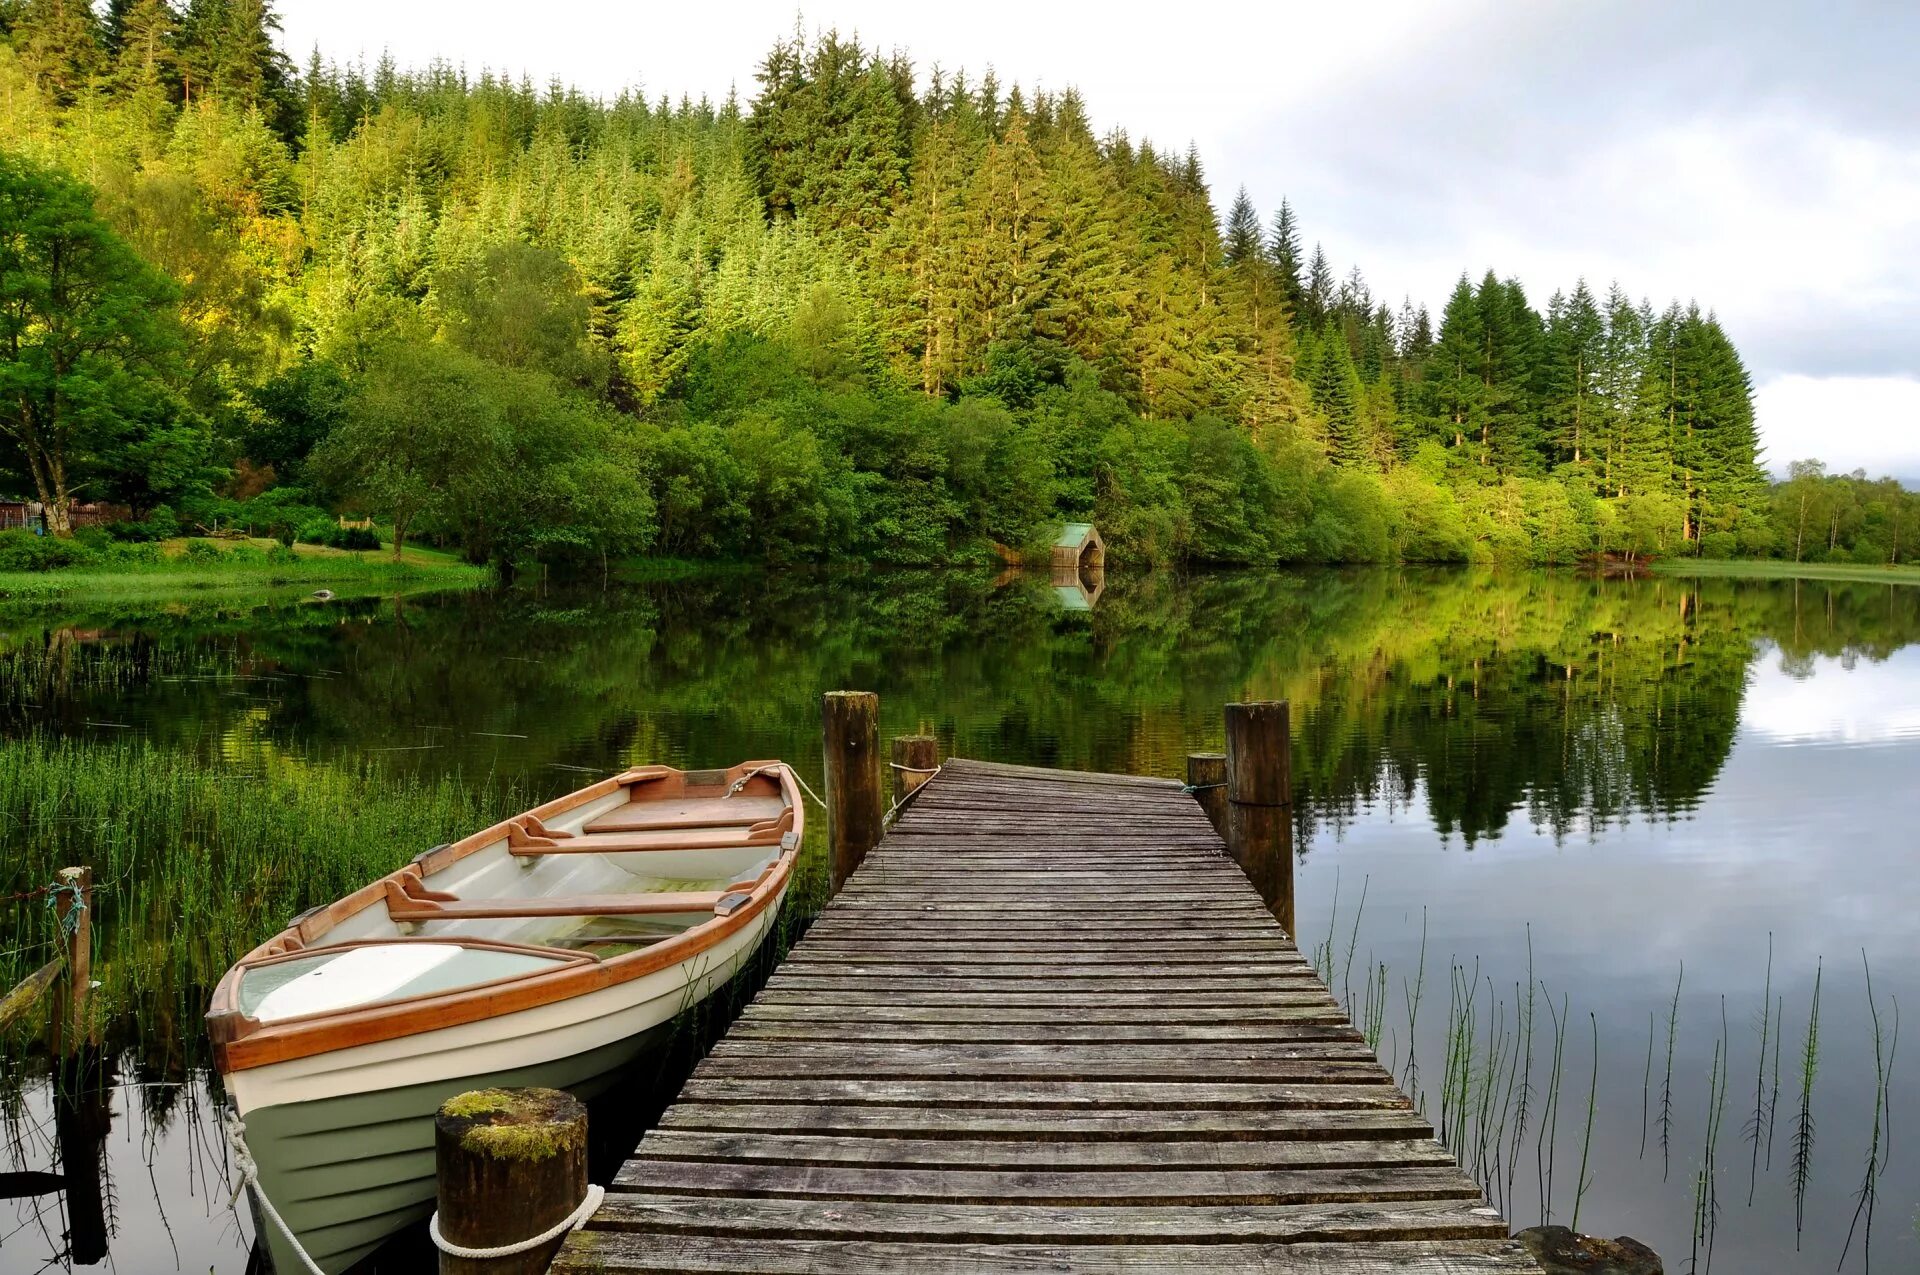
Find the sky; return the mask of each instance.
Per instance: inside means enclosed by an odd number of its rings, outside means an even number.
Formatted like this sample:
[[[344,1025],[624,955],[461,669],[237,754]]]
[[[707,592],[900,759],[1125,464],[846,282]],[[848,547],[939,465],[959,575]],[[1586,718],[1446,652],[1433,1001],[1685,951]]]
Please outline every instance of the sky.
[[[869,0],[687,4],[606,0],[281,0],[285,46],[298,64],[316,47],[333,61],[445,62],[564,81],[592,93],[752,97],[754,69],[777,36],[835,28],[883,50],[906,49],[920,69],[994,69],[1003,84],[1081,89],[1096,124],[1180,150],[1195,143],[1222,210],[1242,184],[1265,215],[1289,198],[1309,243],[1323,243],[1339,275],[1357,263],[1377,297],[1441,306],[1461,271],[1519,277],[1537,306],[1583,276],[1601,295],[1613,280],[1658,307],[1675,298],[1715,311],[1749,362],[1768,466],[1817,455],[1834,470],[1892,474],[1920,487],[1920,74],[1920,3],[1599,0],[1380,0],[1065,4],[987,0],[940,6]]]

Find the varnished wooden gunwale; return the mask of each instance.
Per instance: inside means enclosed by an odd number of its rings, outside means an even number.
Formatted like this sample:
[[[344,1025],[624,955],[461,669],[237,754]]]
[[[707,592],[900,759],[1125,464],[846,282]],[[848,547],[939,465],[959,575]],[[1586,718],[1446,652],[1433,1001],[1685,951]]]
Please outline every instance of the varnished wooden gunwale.
[[[1283,1271],[1304,1275],[1540,1275],[1412,1104],[1229,858],[1202,810],[1171,781],[950,762],[930,781],[703,1062],[610,1186],[606,1204],[561,1250],[555,1275],[657,1271],[998,1275]]]
[[[276,958],[307,954],[335,925],[369,906],[385,906],[390,889],[416,882],[506,838],[514,816],[432,851],[331,904],[308,913],[246,955],[223,975],[211,998],[207,1022],[217,1070],[225,1074],[519,1012],[616,986],[692,959],[755,922],[782,895],[790,881],[805,821],[798,784],[782,762],[763,760],[743,763],[723,771],[685,772],[662,766],[637,767],[525,811],[541,819],[560,815],[634,784],[658,785],[659,795],[672,797],[712,788],[715,796],[735,782],[759,772],[774,780],[792,812],[791,840],[740,905],[649,947],[603,959],[561,948],[540,948],[566,961],[555,969],[490,981],[447,992],[397,999],[354,1009],[293,1017],[267,1025],[246,1017],[238,1008],[239,983],[247,967]],[[498,946],[490,941],[464,939],[450,940],[477,946]]]

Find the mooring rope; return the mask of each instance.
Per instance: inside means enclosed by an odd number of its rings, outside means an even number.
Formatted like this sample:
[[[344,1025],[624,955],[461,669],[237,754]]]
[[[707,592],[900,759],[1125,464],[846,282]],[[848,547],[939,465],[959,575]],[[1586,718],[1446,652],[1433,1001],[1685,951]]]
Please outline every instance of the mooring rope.
[[[901,796],[888,808],[883,817],[883,824],[891,825],[900,811],[942,771],[943,767],[939,765],[929,768],[910,767],[900,763],[889,762],[892,768],[900,772],[926,775],[927,779]]]
[[[552,1241],[582,1226],[597,1210],[604,1197],[604,1187],[589,1183],[585,1196],[573,1212],[545,1232],[516,1244],[483,1248],[469,1248],[455,1244],[445,1239],[439,1228],[439,1212],[435,1212],[429,1222],[429,1234],[438,1249],[449,1256],[472,1261],[482,1261],[512,1256],[532,1250]]]
[[[738,793],[748,781],[762,774],[783,772],[793,778],[804,794],[824,811],[827,805],[813,790],[792,766],[781,763],[772,766],[757,768],[746,773],[731,784],[721,799],[730,798]]]
[[[259,1184],[257,1166],[244,1140],[246,1126],[236,1110],[229,1108],[223,1112],[223,1127],[240,1181],[230,1199],[230,1205],[236,1202],[243,1191],[252,1186],[255,1199],[265,1214],[280,1231],[295,1254],[311,1275],[327,1275],[301,1244],[290,1226],[280,1214]]]

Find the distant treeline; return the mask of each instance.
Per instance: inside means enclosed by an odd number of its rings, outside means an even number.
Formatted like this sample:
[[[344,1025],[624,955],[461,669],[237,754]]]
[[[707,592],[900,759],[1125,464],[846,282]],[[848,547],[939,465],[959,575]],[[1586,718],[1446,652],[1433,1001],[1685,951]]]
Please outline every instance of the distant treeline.
[[[1536,309],[1515,279],[1463,277],[1435,323],[1422,306],[1380,303],[1356,268],[1341,281],[1286,206],[1267,224],[1242,193],[1221,226],[1198,157],[1092,129],[1081,99],[915,69],[831,35],[775,43],[749,102],[613,100],[435,68],[290,66],[264,0],[113,0],[103,18],[81,0],[0,0],[0,224],[20,229],[0,238],[0,494],[40,498],[58,531],[75,500],[113,500],[135,511],[128,536],[241,522],[301,539],[342,509],[503,564],[633,555],[938,562],[1034,542],[1061,518],[1094,518],[1120,561],[1568,560],[1597,549],[1905,560],[1920,535],[1920,499],[1894,485],[1820,478],[1820,497],[1772,490],[1758,462],[1749,378],[1712,314],[1573,287]],[[1814,507],[1854,510],[1809,533]]]

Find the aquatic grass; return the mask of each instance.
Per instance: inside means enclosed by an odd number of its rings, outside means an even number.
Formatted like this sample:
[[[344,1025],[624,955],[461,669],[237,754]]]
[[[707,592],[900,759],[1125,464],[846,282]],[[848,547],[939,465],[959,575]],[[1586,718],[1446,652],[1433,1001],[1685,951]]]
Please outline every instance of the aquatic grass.
[[[1884,1035],[1880,1008],[1873,989],[1871,970],[1864,948],[1861,952],[1872,1031],[1875,1074],[1874,1105],[1863,1180],[1856,1194],[1856,1208],[1849,1225],[1839,1264],[1843,1268],[1856,1231],[1864,1219],[1863,1250],[1865,1267],[1870,1270],[1872,1227],[1880,1177],[1884,1174],[1886,1161],[1884,1143],[1891,1143],[1891,1118],[1889,1083],[1898,1041],[1898,1001],[1893,999],[1891,1042]]]
[[[344,894],[434,844],[449,841],[529,803],[511,786],[475,786],[453,777],[429,779],[386,772],[368,763],[313,764],[281,758],[255,771],[141,743],[95,744],[32,736],[0,743],[0,860],[0,896],[42,886],[62,866],[89,864],[95,873],[96,1006],[105,1017],[134,1011],[154,1050],[198,1052],[204,1044],[196,1022],[208,987],[229,964],[300,911]],[[6,931],[50,944],[53,938],[44,903],[34,900],[0,906]],[[9,984],[38,953],[0,956],[0,984]]]
[[[1764,1128],[1772,1119],[1767,1107],[1765,1081],[1772,1005],[1771,970],[1773,959],[1773,935],[1769,932],[1765,983],[1762,995],[1758,1060],[1756,1066],[1755,1094],[1753,1114],[1743,1129],[1742,1137],[1752,1143],[1748,1204],[1752,1205],[1756,1190]]]
[[[1407,1026],[1409,1043],[1407,1064],[1401,1078],[1401,1088],[1419,1104],[1424,1106],[1424,1096],[1419,1090],[1419,1074],[1417,1056],[1417,1022],[1424,991],[1424,978],[1428,931],[1427,909],[1422,907],[1421,939],[1415,977],[1411,987],[1402,978],[1402,986],[1407,1012]]]
[[[1819,1050],[1819,1014],[1824,962],[1817,962],[1815,979],[1810,1002],[1808,1022],[1801,1053],[1800,1095],[1792,1145],[1792,1175],[1795,1207],[1796,1252],[1804,1232],[1804,1210],[1807,1188],[1810,1181],[1816,1132],[1812,1109],[1812,1099],[1818,1070]]]
[[[1650,1106],[1651,1074],[1654,1051],[1656,1027],[1656,1017],[1650,1010],[1648,1042],[1642,1089],[1640,1159],[1645,1159]]]
[[[1559,1098],[1563,1074],[1566,1023],[1568,1015],[1567,994],[1563,993],[1560,1008],[1556,1011],[1551,994],[1546,1000],[1552,1026],[1554,1043],[1540,1125],[1536,1138],[1536,1165],[1542,1224],[1551,1224],[1559,1109]]]
[[[1673,1067],[1681,990],[1684,979],[1684,961],[1681,961],[1670,1006],[1666,1044],[1666,1063],[1662,1089],[1659,1126],[1660,1130],[1660,1143],[1663,1160],[1663,1181],[1667,1180],[1670,1169],[1670,1149],[1673,1115]]]
[[[1592,1034],[1592,1066],[1587,1113],[1580,1166],[1576,1182],[1576,1198],[1569,1229],[1578,1232],[1581,1204],[1585,1193],[1591,1184],[1588,1174],[1588,1168],[1597,1101],[1597,1084],[1599,1068],[1599,1037],[1596,1013],[1589,1011]]]

